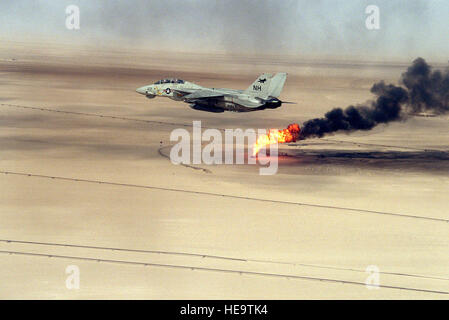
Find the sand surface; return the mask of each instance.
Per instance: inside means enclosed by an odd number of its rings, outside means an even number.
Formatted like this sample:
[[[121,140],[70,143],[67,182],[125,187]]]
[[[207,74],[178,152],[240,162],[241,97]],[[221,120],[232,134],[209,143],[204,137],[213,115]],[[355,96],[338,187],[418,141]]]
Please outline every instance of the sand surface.
[[[289,124],[320,116],[330,109],[364,102],[372,97],[368,89],[378,80],[396,83],[406,65],[399,64],[345,63],[212,55],[180,55],[159,53],[83,50],[73,51],[59,47],[44,48],[9,42],[0,55],[0,241],[0,298],[201,299],[374,299],[397,298],[447,299],[449,295],[449,142],[448,117],[411,117],[406,121],[380,126],[368,132],[345,133],[281,146],[278,174],[270,176],[260,176],[257,165],[197,165],[193,168],[172,164],[167,157],[171,149],[170,134],[177,127],[192,131],[192,121],[200,119],[205,128],[284,128]],[[281,99],[296,102],[277,109],[251,113],[210,113],[192,110],[186,104],[161,98],[148,100],[133,90],[167,76],[174,76],[206,86],[245,89],[261,72],[289,72]],[[66,289],[66,268],[70,264],[80,268],[80,289]],[[380,288],[371,290],[365,286],[370,264],[380,269]]]

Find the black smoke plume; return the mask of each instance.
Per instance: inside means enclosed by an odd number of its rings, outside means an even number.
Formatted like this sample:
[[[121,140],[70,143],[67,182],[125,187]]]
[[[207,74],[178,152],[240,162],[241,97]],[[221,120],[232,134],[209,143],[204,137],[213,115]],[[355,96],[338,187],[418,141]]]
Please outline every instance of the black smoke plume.
[[[438,70],[432,71],[431,68],[424,59],[418,57],[402,76],[402,82],[408,90],[409,96],[409,106],[413,112],[431,111],[438,114],[449,112],[449,68],[443,72]]]
[[[401,82],[406,88],[390,84],[386,84],[382,81],[375,84],[371,87],[371,92],[376,95],[376,99],[364,105],[354,106],[350,106],[345,109],[336,108],[326,113],[324,117],[312,119],[305,122],[301,130],[299,138],[304,139],[312,137],[321,137],[327,134],[339,131],[369,130],[379,124],[400,120],[405,118],[407,113],[415,113],[425,111],[431,111],[437,114],[445,113],[449,111],[449,70],[442,72],[438,70],[433,71],[423,58],[417,58],[413,63],[401,77]]]

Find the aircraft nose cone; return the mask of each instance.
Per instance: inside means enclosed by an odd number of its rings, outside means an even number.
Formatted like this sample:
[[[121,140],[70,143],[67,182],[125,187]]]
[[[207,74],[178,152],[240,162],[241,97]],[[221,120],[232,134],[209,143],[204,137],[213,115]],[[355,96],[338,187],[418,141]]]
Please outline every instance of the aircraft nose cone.
[[[139,87],[141,88],[137,88],[136,91],[137,93],[146,95],[146,87]]]

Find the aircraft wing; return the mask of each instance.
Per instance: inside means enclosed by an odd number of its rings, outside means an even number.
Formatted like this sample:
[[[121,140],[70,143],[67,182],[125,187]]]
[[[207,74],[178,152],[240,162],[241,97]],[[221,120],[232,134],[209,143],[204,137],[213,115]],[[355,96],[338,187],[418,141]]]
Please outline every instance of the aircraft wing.
[[[185,95],[183,98],[187,100],[203,99],[215,97],[220,97],[224,96],[224,93],[214,90],[208,90],[202,89],[200,90],[196,90],[195,92]]]
[[[198,89],[182,88],[183,89],[177,88],[173,88],[172,91],[180,94],[185,95],[193,93],[197,91],[198,91]]]

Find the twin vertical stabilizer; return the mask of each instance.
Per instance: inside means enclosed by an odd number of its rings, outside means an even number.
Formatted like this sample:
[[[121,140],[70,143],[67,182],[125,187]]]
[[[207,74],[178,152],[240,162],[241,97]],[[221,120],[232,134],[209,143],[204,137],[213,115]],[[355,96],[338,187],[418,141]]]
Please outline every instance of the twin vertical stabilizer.
[[[280,94],[286,81],[287,73],[278,73],[274,76],[268,73],[264,73],[258,77],[256,81],[243,92],[249,95],[263,99],[267,99],[269,97],[273,97],[277,98]]]

